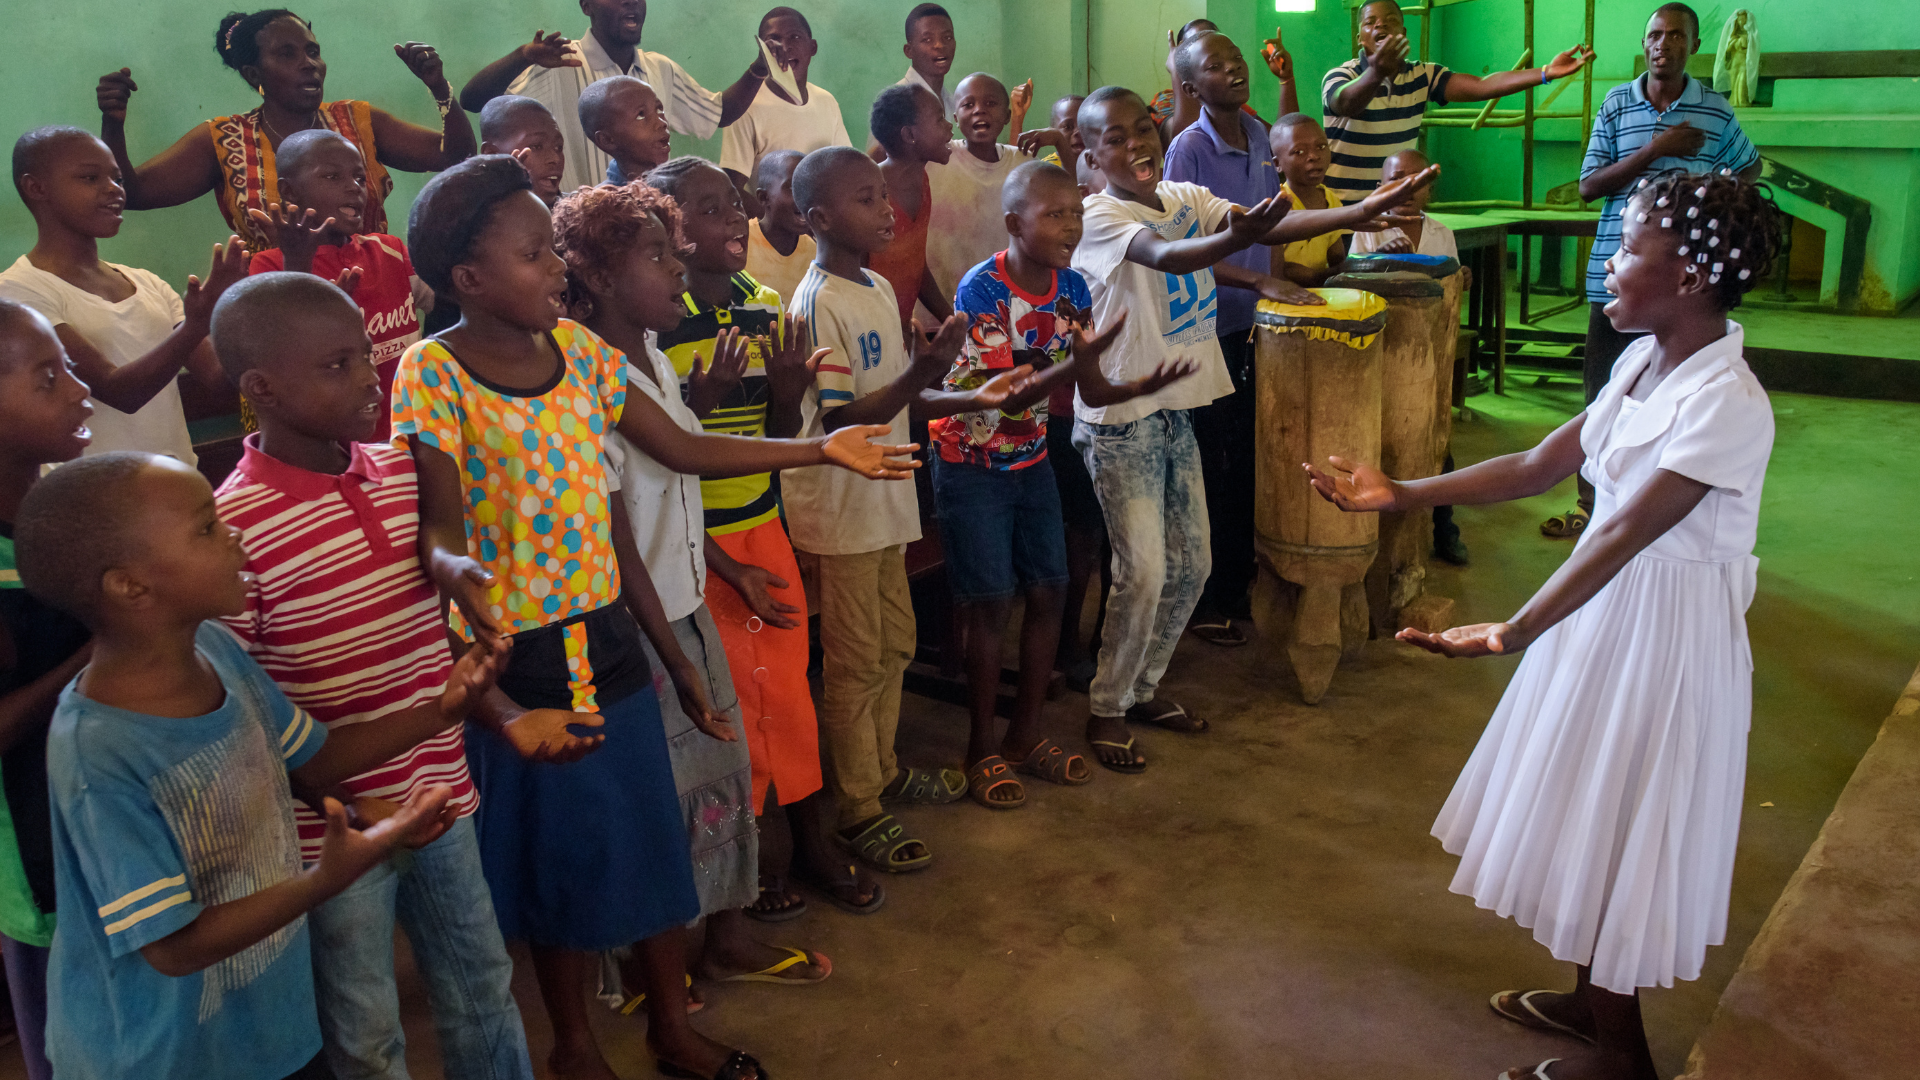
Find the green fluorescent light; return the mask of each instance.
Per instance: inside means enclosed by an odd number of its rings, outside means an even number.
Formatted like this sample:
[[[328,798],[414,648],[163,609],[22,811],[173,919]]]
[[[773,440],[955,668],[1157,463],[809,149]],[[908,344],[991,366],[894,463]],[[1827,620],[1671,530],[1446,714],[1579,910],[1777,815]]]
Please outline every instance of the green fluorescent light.
[[[1315,0],[1274,0],[1275,11],[1283,13],[1311,13],[1315,7]]]

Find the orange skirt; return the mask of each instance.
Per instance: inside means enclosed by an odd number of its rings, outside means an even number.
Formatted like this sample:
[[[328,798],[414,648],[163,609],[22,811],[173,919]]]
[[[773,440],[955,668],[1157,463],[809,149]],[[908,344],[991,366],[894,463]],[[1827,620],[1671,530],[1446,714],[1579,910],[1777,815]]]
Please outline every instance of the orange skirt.
[[[792,804],[822,788],[817,719],[807,677],[809,655],[806,602],[793,549],[778,518],[749,529],[712,537],[735,561],[763,568],[789,584],[785,589],[768,589],[774,600],[800,608],[795,629],[782,629],[762,622],[734,589],[717,576],[709,573],[706,601],[718,629],[736,687],[746,731],[752,771],[752,804],[756,814],[764,812],[768,787],[775,787],[781,804]]]

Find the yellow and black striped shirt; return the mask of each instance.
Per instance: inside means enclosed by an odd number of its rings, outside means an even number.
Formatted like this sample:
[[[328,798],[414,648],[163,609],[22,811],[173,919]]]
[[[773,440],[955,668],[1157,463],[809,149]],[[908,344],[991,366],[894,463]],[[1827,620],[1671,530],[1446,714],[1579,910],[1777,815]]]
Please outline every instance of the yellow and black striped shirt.
[[[686,394],[686,380],[696,353],[710,364],[718,334],[727,327],[738,327],[748,338],[776,337],[783,304],[780,295],[744,272],[734,275],[727,305],[703,308],[688,292],[681,297],[688,313],[676,329],[658,333],[658,345],[672,363]],[[777,506],[769,473],[701,482],[706,528],[715,535],[744,531],[777,517]],[[749,345],[749,366],[740,384],[701,421],[706,431],[742,436],[765,437],[770,392],[765,372],[765,356],[757,340]]]

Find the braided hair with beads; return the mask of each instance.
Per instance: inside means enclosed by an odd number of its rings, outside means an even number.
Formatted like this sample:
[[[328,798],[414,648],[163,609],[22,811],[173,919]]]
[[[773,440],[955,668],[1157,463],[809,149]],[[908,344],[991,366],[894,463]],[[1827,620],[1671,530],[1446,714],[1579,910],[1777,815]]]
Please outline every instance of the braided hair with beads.
[[[1723,170],[1717,174],[1694,174],[1676,170],[1640,181],[1634,193],[1635,217],[1641,223],[1657,223],[1661,228],[1677,232],[1681,241],[1678,252],[1696,271],[1704,274],[1722,310],[1737,309],[1743,296],[1771,273],[1782,246],[1784,216],[1763,185]]]

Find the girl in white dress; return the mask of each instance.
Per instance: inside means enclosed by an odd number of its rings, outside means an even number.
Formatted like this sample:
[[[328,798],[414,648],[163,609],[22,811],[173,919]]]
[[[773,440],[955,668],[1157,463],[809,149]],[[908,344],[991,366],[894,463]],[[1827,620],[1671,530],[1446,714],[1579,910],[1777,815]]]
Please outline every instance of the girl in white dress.
[[[1586,1054],[1509,1071],[1509,1080],[1657,1080],[1640,1019],[1637,988],[1699,977],[1706,947],[1723,942],[1741,805],[1751,704],[1751,659],[1744,616],[1756,585],[1753,549],[1763,480],[1775,430],[1768,399],[1742,357],[1743,329],[1726,316],[1770,272],[1779,244],[1781,214],[1757,185],[1738,177],[1672,174],[1643,183],[1626,210],[1621,250],[1607,262],[1608,317],[1619,331],[1645,334],[1627,348],[1595,403],[1532,449],[1429,479],[1400,483],[1371,467],[1332,458],[1329,473],[1306,467],[1315,489],[1346,511],[1379,511],[1491,502],[1542,494],[1579,468],[1598,491],[1592,521],[1569,559],[1508,622],[1459,627],[1434,635],[1405,629],[1398,638],[1451,657],[1527,652],[1432,831],[1461,860],[1451,888],[1527,928],[1558,958],[1578,965],[1576,990],[1497,993],[1490,1003],[1503,1018],[1595,1044]]]

